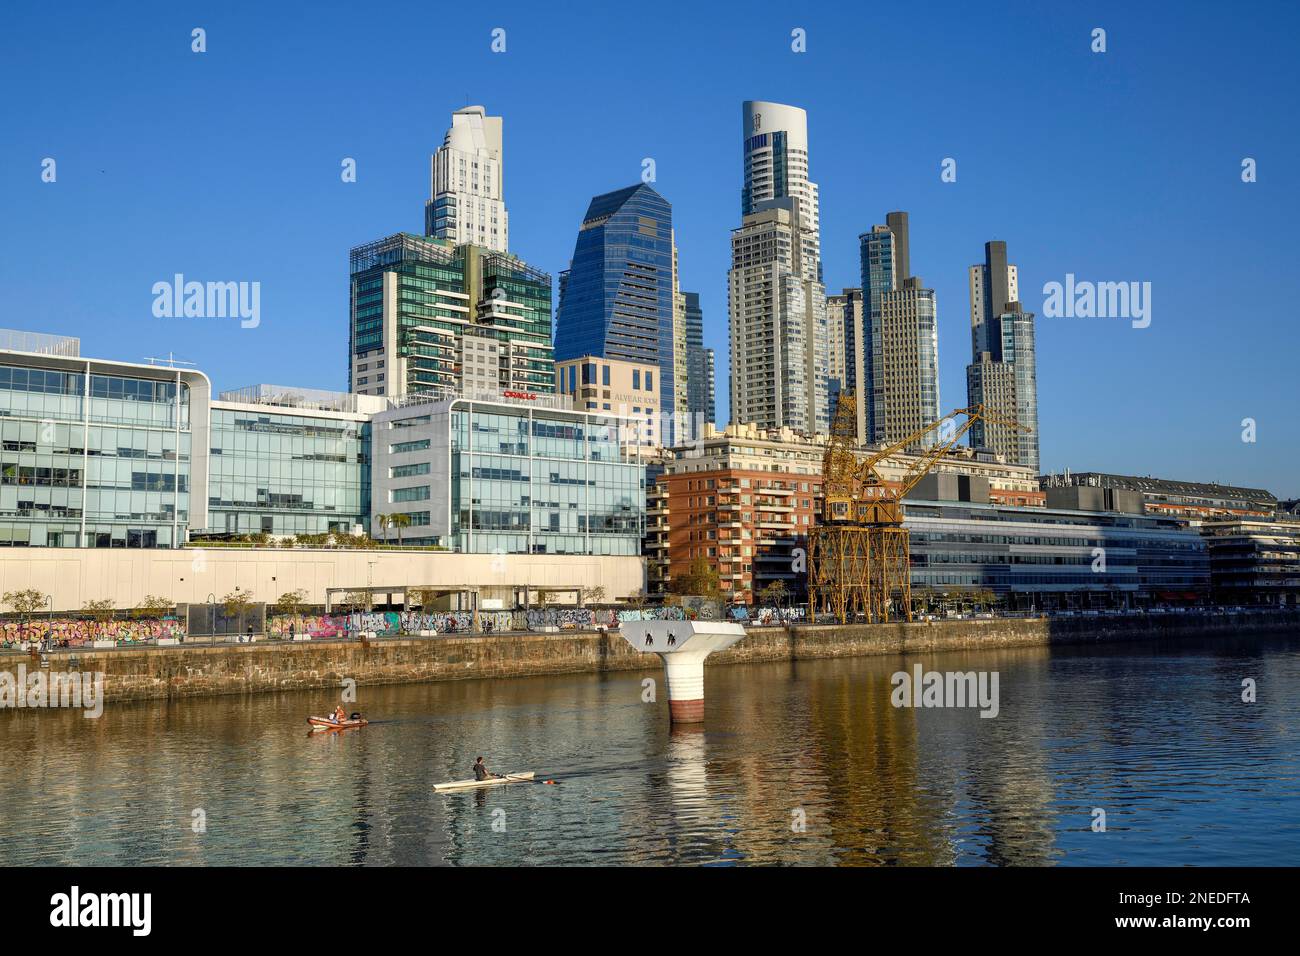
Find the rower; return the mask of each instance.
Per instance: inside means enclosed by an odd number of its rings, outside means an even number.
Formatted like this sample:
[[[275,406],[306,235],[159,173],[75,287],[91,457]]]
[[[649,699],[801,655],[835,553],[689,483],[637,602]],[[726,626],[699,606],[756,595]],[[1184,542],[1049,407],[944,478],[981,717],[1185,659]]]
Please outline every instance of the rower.
[[[485,765],[482,756],[478,756],[474,765],[474,772],[475,780],[482,781],[495,777],[499,777],[499,775],[492,774]]]

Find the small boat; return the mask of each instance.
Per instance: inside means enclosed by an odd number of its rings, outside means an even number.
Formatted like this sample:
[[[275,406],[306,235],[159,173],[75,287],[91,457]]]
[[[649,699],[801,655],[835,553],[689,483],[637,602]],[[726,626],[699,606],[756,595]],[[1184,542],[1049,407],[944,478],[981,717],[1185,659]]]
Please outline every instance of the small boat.
[[[352,718],[339,721],[331,717],[324,717],[312,716],[306,719],[311,726],[313,731],[334,731],[366,726],[369,721],[355,714]]]
[[[471,789],[520,782],[532,782],[534,778],[534,771],[507,774],[502,776],[492,777],[482,780],[473,779],[437,784],[433,788],[435,792],[442,792]]]

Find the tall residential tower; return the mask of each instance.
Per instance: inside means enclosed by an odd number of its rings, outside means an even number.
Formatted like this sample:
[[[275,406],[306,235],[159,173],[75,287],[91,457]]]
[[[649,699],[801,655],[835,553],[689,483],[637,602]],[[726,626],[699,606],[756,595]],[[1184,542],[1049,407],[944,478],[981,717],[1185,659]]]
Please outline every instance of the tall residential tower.
[[[483,106],[468,106],[453,113],[451,126],[445,136],[443,145],[433,154],[431,161],[431,197],[426,204],[426,235],[448,240],[457,245],[472,244],[497,252],[508,250],[508,218],[503,197],[502,117],[487,116]]]
[[[747,100],[742,106],[744,183],[741,202],[742,224],[732,232],[732,263],[728,279],[732,422],[771,428],[786,426],[808,435],[829,431],[828,388],[829,352],[825,295],[820,254],[818,190],[810,180],[806,112],[793,106]]]
[[[1024,311],[1018,299],[1018,269],[1007,262],[1006,242],[992,241],[985,244],[985,262],[970,267],[970,292],[972,331],[972,363],[967,367],[968,404],[986,404],[990,409],[1025,426],[1024,431],[980,420],[970,429],[971,446],[1003,455],[1009,463],[1029,466],[1037,471],[1040,465],[1036,384],[1036,356],[1034,314]]]
[[[940,415],[937,346],[937,309],[934,291],[923,287],[920,279],[910,274],[910,239],[907,212],[890,212],[884,223],[859,236],[863,303],[863,335],[853,349],[861,351],[862,382],[857,391],[865,403],[866,442],[895,443],[937,420]],[[856,355],[846,356],[846,367],[857,362]]]

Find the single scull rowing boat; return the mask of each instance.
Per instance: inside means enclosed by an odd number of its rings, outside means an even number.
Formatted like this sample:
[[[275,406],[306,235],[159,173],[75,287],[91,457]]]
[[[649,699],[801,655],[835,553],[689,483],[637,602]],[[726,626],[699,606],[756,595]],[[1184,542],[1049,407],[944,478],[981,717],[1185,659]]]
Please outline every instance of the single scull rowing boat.
[[[473,779],[437,784],[433,788],[435,792],[441,792],[472,789],[518,782],[533,782],[535,772],[529,771],[509,774],[497,777],[492,777],[482,780]]]

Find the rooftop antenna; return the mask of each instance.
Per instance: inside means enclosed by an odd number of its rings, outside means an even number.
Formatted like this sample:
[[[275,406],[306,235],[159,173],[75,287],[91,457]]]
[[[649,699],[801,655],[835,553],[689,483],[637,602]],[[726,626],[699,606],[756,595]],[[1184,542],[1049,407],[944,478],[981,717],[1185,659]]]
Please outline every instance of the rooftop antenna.
[[[160,365],[164,364],[173,368],[180,366],[187,366],[194,367],[198,363],[176,359],[173,352],[169,352],[167,358],[151,357],[145,357],[145,360],[151,365]]]

